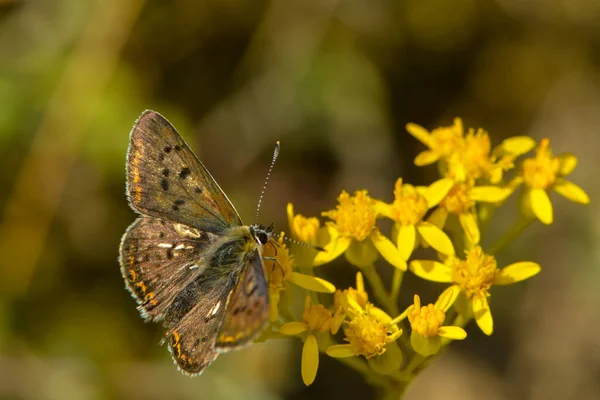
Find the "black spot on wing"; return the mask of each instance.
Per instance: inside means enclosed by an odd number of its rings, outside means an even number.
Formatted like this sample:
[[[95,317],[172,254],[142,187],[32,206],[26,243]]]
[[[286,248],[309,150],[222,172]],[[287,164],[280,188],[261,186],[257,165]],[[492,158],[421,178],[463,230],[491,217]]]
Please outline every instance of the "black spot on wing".
[[[179,177],[180,179],[184,179],[188,177],[191,173],[190,169],[188,167],[183,167],[179,173]]]
[[[168,191],[169,189],[169,184],[167,180],[163,178],[161,181],[161,187],[164,191]]]

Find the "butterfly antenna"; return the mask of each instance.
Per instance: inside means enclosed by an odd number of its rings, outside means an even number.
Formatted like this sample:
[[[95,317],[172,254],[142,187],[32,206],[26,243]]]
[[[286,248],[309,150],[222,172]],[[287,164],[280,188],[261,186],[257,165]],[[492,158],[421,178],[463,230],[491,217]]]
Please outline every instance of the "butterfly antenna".
[[[296,240],[290,237],[284,235],[283,238],[286,241],[295,244],[300,245],[304,247],[314,249],[318,251],[325,251],[325,249],[319,246],[313,245],[309,243],[301,241]],[[273,232],[272,235],[276,237],[277,239],[281,238],[281,235],[277,234]]]
[[[263,197],[265,193],[266,189],[272,170],[277,159],[280,151],[280,142],[278,141],[277,140],[276,144],[271,164],[267,173],[267,174],[258,203],[255,218],[255,223],[259,222],[258,221],[259,214],[262,201]]]

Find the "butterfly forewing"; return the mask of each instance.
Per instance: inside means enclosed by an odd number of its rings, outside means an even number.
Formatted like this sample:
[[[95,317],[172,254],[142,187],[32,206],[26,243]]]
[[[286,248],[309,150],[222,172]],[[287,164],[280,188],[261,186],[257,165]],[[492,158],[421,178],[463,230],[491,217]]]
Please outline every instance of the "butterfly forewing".
[[[269,314],[268,288],[264,272],[262,259],[258,250],[251,254],[242,270],[241,276],[235,287],[229,296],[225,316],[217,339],[216,346],[219,351],[226,351],[248,343],[260,333],[268,318]]]
[[[128,154],[127,169],[128,195],[132,208],[143,214],[182,223],[201,230],[216,233],[222,232],[228,228],[242,224],[240,217],[216,182],[170,123],[158,113],[146,110],[140,117],[132,130]]]
[[[158,320],[163,318],[167,308],[180,291],[195,277],[201,273],[203,266],[197,264],[201,259],[201,255],[218,236],[189,227],[184,225],[150,217],[141,217],[130,226],[122,240],[120,250],[121,271],[128,289],[136,299],[143,317]]]

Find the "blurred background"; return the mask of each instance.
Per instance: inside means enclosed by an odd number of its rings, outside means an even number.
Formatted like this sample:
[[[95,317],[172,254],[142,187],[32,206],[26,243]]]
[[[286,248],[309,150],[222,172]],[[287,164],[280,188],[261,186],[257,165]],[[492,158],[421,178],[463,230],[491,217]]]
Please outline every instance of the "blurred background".
[[[339,191],[366,188],[374,197],[391,201],[393,184],[399,176],[419,185],[435,180],[435,168],[414,168],[413,159],[424,147],[404,131],[407,121],[429,128],[449,124],[460,115],[468,126],[488,129],[495,145],[508,136],[527,134],[535,138],[549,137],[555,153],[574,152],[580,163],[570,179],[585,189],[593,200],[589,208],[553,196],[557,217],[550,228],[535,223],[499,260],[502,265],[526,259],[540,263],[544,271],[533,280],[494,291],[492,307],[496,322],[493,337],[484,337],[474,325],[468,326],[468,339],[455,345],[419,377],[407,394],[407,399],[600,399],[600,294],[598,185],[593,183],[600,167],[600,56],[600,2],[593,0],[499,0],[484,2],[473,0],[290,0],[268,1],[214,0],[0,0],[0,399],[322,399],[337,396],[372,398],[377,394],[356,374],[332,359],[323,356],[314,386],[304,388],[300,375],[300,340],[272,341],[222,356],[199,378],[186,378],[175,369],[165,348],[158,345],[163,331],[157,324],[144,324],[123,284],[117,259],[120,237],[135,217],[125,199],[125,158],[130,128],[144,109],[153,108],[167,117],[179,130],[230,197],[245,221],[251,222],[276,139],[283,147],[263,203],[260,220],[287,230],[285,207],[290,200],[303,215],[316,215],[335,206]],[[416,291],[432,302],[443,288],[406,276],[402,308]],[[342,262],[322,269],[324,276],[343,288],[353,283],[355,271]],[[493,225],[504,230],[515,214],[510,206]],[[380,266],[387,280],[390,266]]]

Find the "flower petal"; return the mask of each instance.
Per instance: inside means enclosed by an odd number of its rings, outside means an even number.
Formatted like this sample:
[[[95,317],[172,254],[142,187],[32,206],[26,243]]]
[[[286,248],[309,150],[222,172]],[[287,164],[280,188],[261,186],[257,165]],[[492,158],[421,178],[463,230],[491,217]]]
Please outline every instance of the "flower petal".
[[[348,357],[355,356],[351,349],[351,345],[349,344],[340,344],[336,345],[332,345],[326,350],[326,354],[330,356],[330,357],[339,358],[343,358]]]
[[[304,332],[307,330],[307,326],[304,322],[292,321],[294,322],[290,322],[286,323],[280,327],[279,331],[284,334],[287,335],[294,336]]]
[[[425,195],[429,208],[432,208],[440,203],[449,192],[452,188],[454,184],[454,180],[447,178],[443,178],[433,183],[428,187]]]
[[[532,188],[529,192],[529,198],[532,211],[541,222],[547,225],[551,224],[553,221],[553,209],[552,204],[548,195],[545,190],[541,189]]]
[[[485,202],[492,203],[496,203],[504,201],[512,192],[512,190],[506,188],[495,186],[479,186],[471,189],[470,194],[471,199],[475,201]]]
[[[444,264],[440,262],[431,260],[412,260],[409,265],[409,269],[416,275],[422,278],[430,281],[437,282],[447,283],[452,281],[450,273],[450,268]]]
[[[391,323],[392,321],[392,317],[388,315],[385,311],[377,307],[374,306],[369,308],[369,311],[372,316],[383,325],[387,325]]]
[[[397,239],[397,248],[403,260],[408,260],[414,249],[416,240],[416,231],[414,225],[406,225],[396,224],[398,232]]]
[[[535,147],[535,140],[527,136],[517,136],[515,137],[507,138],[500,145],[503,151],[506,153],[517,156],[524,154],[528,152]]]
[[[449,237],[440,229],[436,226],[432,224],[426,222],[422,222],[417,225],[417,229],[419,233],[431,247],[440,252],[447,255],[454,255],[455,251],[452,243]]]
[[[323,279],[317,277],[299,273],[297,272],[292,272],[290,276],[290,281],[299,286],[305,289],[317,292],[324,293],[334,293],[336,289],[334,285],[327,281]]]
[[[493,334],[493,321],[491,311],[486,297],[482,296],[475,296],[472,300],[473,313],[476,320],[477,324],[484,334],[489,335]]]
[[[454,340],[462,340],[467,337],[467,333],[463,328],[455,326],[443,326],[438,329],[438,335],[442,337]]]
[[[399,251],[389,239],[383,235],[377,230],[374,230],[371,235],[372,241],[375,247],[385,260],[392,265],[397,268],[403,271],[407,271],[407,266],[406,262]]]
[[[339,256],[347,250],[351,243],[351,239],[344,237],[338,236],[335,238],[324,247],[324,251],[321,251],[318,253],[313,261],[313,266],[319,266],[326,263],[330,262]]]
[[[500,270],[496,275],[494,279],[494,285],[506,285],[522,281],[536,275],[541,271],[541,267],[539,264],[532,262],[518,262],[507,266]]]
[[[424,128],[419,125],[412,123],[406,123],[406,129],[411,135],[424,144],[430,148],[434,147],[434,141],[430,133]]]
[[[567,176],[576,168],[578,161],[576,156],[570,153],[566,153],[558,156],[558,158],[560,161],[560,167],[558,173],[561,176]]]
[[[392,206],[388,204],[381,201],[376,200],[375,202],[374,200],[374,208],[377,214],[385,217],[391,219],[393,219],[393,214],[392,210],[393,210]]]
[[[566,180],[560,179],[555,183],[554,187],[555,191],[561,195],[569,200],[582,204],[589,204],[590,199],[586,192],[577,185],[571,182]]]
[[[314,382],[318,368],[319,362],[319,353],[317,341],[314,335],[310,334],[307,338],[304,344],[302,353],[301,370],[302,378],[305,385],[309,386]]]
[[[438,161],[440,157],[439,153],[428,150],[426,150],[417,155],[414,160],[414,164],[417,166],[424,166],[432,164]]]
[[[470,212],[459,214],[459,221],[468,239],[473,246],[479,244],[480,238],[480,232],[479,227],[477,222],[477,218],[475,214]]]
[[[427,223],[428,222],[436,226],[441,229],[443,229],[445,225],[448,216],[448,212],[446,208],[444,207],[438,207],[432,211],[430,215],[427,219]]]
[[[294,216],[294,210],[293,203],[289,202],[287,205],[286,210],[288,221],[288,225],[290,228],[290,230],[292,230],[294,226],[293,222]]]
[[[435,308],[443,310],[445,313],[453,305],[460,292],[460,286],[452,285],[442,292],[438,298],[435,304]]]

